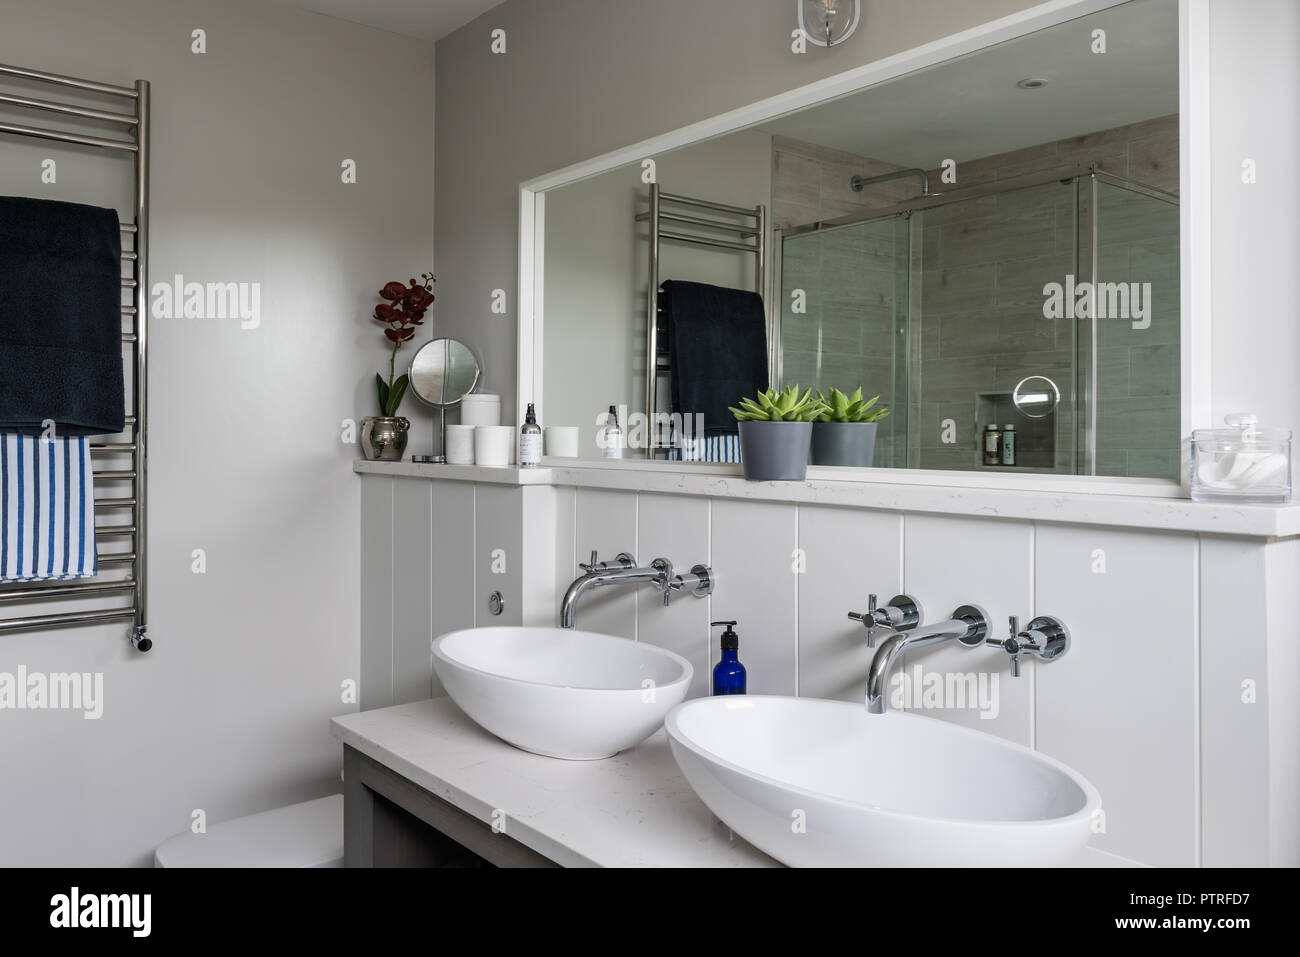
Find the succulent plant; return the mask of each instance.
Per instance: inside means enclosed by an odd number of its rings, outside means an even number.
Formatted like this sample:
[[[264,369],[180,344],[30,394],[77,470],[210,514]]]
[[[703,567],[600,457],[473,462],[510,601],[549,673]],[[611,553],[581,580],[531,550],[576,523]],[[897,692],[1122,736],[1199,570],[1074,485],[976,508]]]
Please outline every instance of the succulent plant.
[[[779,391],[771,388],[757,394],[756,399],[742,398],[738,407],[729,408],[738,421],[765,421],[814,422],[829,409],[820,397],[813,398],[811,388],[801,393],[798,385],[793,385]]]
[[[862,389],[859,388],[850,396],[833,387],[828,398],[819,391],[818,398],[826,409],[817,417],[818,422],[852,423],[870,423],[878,421],[890,414],[889,408],[876,407],[880,395],[864,401]]]

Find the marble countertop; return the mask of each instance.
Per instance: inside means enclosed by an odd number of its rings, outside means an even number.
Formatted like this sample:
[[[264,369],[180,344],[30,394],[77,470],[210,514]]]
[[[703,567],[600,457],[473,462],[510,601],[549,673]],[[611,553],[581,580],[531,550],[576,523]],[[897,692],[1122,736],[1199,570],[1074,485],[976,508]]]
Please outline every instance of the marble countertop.
[[[504,813],[506,835],[560,865],[574,867],[776,867],[780,864],[731,833],[698,799],[678,770],[663,729],[634,748],[602,761],[580,762],[553,759],[518,750],[479,728],[447,697],[333,718],[332,732],[336,738],[481,821],[492,824],[496,810]]]
[[[567,761],[532,754],[510,746],[479,727],[446,697],[335,717],[330,724],[334,737],[486,824],[505,819],[505,835],[565,867],[779,867],[783,865],[735,835],[704,806],[681,774],[662,729],[634,748],[601,761]],[[1093,848],[1084,848],[1072,867],[1141,867],[1136,863]]]

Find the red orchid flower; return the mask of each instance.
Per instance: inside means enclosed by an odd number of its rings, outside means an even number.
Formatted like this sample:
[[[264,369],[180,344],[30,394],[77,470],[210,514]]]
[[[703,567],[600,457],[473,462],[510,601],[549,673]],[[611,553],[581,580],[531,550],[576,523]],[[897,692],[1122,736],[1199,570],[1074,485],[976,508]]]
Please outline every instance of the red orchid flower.
[[[422,282],[412,279],[406,284],[394,281],[386,283],[377,295],[384,301],[375,306],[373,319],[386,325],[385,336],[392,344],[388,382],[379,374],[375,375],[380,409],[385,418],[395,415],[409,383],[409,376],[396,377],[395,363],[397,351],[403,343],[411,341],[415,337],[416,327],[422,325],[427,311],[436,298],[430,290],[435,278],[429,273],[424,273]]]

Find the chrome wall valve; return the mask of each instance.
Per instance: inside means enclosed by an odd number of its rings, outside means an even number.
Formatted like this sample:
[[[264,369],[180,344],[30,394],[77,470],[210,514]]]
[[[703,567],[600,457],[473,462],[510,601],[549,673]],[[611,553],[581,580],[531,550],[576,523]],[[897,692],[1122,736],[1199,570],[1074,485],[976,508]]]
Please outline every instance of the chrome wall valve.
[[[1040,616],[1031,620],[1026,630],[1020,631],[1018,617],[1012,615],[1009,619],[1009,635],[1006,639],[988,638],[987,643],[1000,647],[1010,655],[1012,677],[1020,677],[1020,655],[1029,655],[1045,662],[1056,660],[1068,652],[1070,645],[1070,635],[1063,622],[1053,616]]]
[[[589,563],[579,563],[579,567],[586,573],[591,574],[595,573],[631,569],[636,566],[636,560],[631,554],[624,552],[617,555],[614,561],[602,562],[598,560],[598,551],[592,550]]]
[[[663,605],[668,606],[675,594],[689,594],[696,598],[703,598],[712,594],[714,583],[711,567],[703,564],[695,564],[688,574],[674,574],[672,566],[663,559],[656,559],[656,562],[666,562],[666,578],[662,586],[663,594]]]
[[[878,630],[897,632],[909,631],[917,627],[923,619],[923,610],[919,602],[912,596],[904,594],[895,596],[883,607],[877,608],[877,594],[870,594],[868,611],[864,613],[848,612],[848,618],[862,623],[867,631],[867,646],[874,649]]]
[[[671,561],[662,557],[654,559],[647,567],[638,567],[634,556],[626,552],[618,554],[614,561],[600,562],[596,551],[591,551],[590,562],[578,564],[584,574],[572,582],[566,590],[561,603],[559,621],[561,628],[574,628],[578,600],[588,589],[618,585],[638,586],[642,584],[651,584],[662,593],[664,606],[668,606],[675,594],[688,594],[696,598],[708,597],[712,592],[716,580],[711,567],[703,564],[694,565],[688,574],[677,574]]]

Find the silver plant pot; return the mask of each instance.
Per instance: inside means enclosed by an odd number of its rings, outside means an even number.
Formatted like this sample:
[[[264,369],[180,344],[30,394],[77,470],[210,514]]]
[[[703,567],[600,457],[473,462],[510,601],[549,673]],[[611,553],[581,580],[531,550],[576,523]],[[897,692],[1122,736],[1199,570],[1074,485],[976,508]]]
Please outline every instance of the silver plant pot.
[[[401,461],[407,445],[410,421],[402,417],[366,417],[362,422],[360,440],[365,459],[376,461]]]

